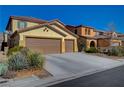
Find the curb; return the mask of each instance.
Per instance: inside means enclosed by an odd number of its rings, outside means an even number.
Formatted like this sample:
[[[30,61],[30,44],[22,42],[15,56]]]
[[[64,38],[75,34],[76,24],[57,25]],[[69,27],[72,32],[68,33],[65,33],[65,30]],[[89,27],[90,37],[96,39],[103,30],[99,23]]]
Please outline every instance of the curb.
[[[115,68],[121,66],[123,66],[124,64],[119,64],[115,66],[114,66],[101,69],[102,70],[97,69],[93,71],[89,71],[81,73],[75,74],[74,74],[71,76],[65,77],[67,78],[58,79],[50,81],[47,83],[45,83],[40,85],[34,86],[37,87],[48,87],[52,85],[58,84],[63,82],[71,80],[85,76],[91,75],[97,73],[101,72]],[[104,67],[106,67],[105,65]]]

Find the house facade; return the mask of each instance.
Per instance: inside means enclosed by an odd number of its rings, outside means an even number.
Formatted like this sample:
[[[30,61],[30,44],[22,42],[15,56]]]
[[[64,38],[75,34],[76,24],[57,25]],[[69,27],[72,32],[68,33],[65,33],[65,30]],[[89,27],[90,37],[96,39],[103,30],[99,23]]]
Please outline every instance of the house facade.
[[[9,19],[6,29],[7,33],[10,33],[7,36],[7,44],[9,48],[11,48],[18,45],[23,47],[27,47],[33,50],[33,51],[40,52],[45,54],[56,53],[74,52],[78,51],[77,40],[78,36],[72,32],[68,30],[64,24],[58,20],[47,21],[30,17],[15,16],[11,16]]]
[[[77,26],[66,25],[60,21],[55,19],[56,20],[48,21],[30,17],[16,16],[10,16],[6,29],[7,34],[4,35],[4,43],[6,43],[9,48],[11,48],[15,46],[18,46],[27,47],[33,50],[33,51],[40,52],[47,54],[54,53],[58,53],[73,52],[82,51],[82,50],[87,48],[94,47],[98,49],[107,49],[111,47],[112,46],[124,46],[124,34],[119,34],[115,32],[109,31],[100,31],[95,29],[95,28],[88,26],[81,25]]]
[[[81,26],[74,26],[68,25],[66,26],[67,28],[68,29],[79,36],[78,43],[78,47],[79,51],[81,51],[86,48],[95,47],[95,48],[104,49],[110,48],[112,46],[123,46],[124,44],[123,40],[124,42],[124,37],[122,37],[122,33],[120,36],[118,33],[109,31],[99,31],[94,28],[93,27],[80,25]]]

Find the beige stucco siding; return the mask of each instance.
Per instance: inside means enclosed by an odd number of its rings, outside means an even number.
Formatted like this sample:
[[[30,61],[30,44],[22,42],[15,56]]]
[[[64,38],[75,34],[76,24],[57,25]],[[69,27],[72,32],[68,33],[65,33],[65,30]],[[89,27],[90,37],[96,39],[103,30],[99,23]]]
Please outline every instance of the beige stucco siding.
[[[95,33],[94,29],[82,27],[81,26],[78,30],[78,34],[82,36],[87,36],[94,37],[96,35],[96,31]],[[86,29],[90,29],[90,35],[86,35],[85,30]]]
[[[77,42],[77,38],[63,30],[57,26],[55,25],[53,25],[51,26],[57,29],[63,33],[67,35],[67,36],[62,39],[73,39],[74,41],[74,51],[78,51]],[[63,49],[65,49],[64,47]],[[64,43],[65,43],[65,42],[64,41]]]
[[[12,23],[12,28],[13,32],[17,30],[18,30],[18,21],[20,20],[14,20],[13,18]],[[38,25],[38,23],[28,22],[27,23],[27,27],[29,27],[33,26]]]
[[[75,39],[77,38],[63,30],[57,26],[55,25],[53,25],[51,26],[57,29],[68,36],[65,37],[65,39]]]
[[[121,40],[117,40],[113,39],[112,41],[111,39],[111,43],[119,43],[121,47],[122,44],[122,41]]]
[[[33,37],[49,38],[60,38],[62,41],[62,45],[61,43],[62,48],[62,52],[65,52],[65,39],[73,39],[74,41],[74,51],[78,51],[77,46],[77,38],[72,36],[67,33],[68,34],[67,37],[65,37],[58,33],[54,31],[48,27],[45,26],[37,29],[36,29],[24,32],[23,32],[19,34],[20,38],[19,44],[20,46],[24,46],[25,48],[25,38],[26,36]],[[43,31],[46,27],[48,31],[47,33],[47,31]]]
[[[35,37],[43,37],[50,38],[48,37],[53,38],[61,38],[63,37],[59,34],[53,31],[47,27],[44,26],[44,27],[32,30],[26,32],[20,33],[20,46],[25,46],[25,38],[26,36]],[[44,31],[43,31],[46,27],[48,30],[48,32]]]
[[[90,45],[91,41],[94,41],[96,49],[97,47],[97,40],[91,39],[87,39],[86,42],[86,47],[89,48],[90,48]]]

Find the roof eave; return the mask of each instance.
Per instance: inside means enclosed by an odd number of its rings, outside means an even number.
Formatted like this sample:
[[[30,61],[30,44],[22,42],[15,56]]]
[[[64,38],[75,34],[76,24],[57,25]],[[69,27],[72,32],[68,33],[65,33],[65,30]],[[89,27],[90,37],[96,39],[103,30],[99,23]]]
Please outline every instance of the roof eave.
[[[55,31],[55,32],[60,34],[65,37],[66,35],[67,37],[67,35],[59,31],[48,24],[41,24],[43,25],[39,25],[31,27],[25,29],[19,30],[17,30],[18,33],[22,33],[27,31],[37,29],[42,27],[45,26],[49,27]]]
[[[65,30],[67,30],[65,31],[77,38],[79,38],[79,36],[75,34],[66,28],[64,24],[62,24],[64,27],[61,26],[54,21],[51,21],[50,24],[55,24],[61,28]],[[58,21],[61,23],[59,20]]]

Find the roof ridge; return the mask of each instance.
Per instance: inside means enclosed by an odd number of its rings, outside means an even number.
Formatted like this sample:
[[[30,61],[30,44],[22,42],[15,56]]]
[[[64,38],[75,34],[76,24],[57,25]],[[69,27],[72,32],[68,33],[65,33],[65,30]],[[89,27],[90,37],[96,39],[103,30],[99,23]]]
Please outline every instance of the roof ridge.
[[[37,18],[30,16],[10,16],[10,18],[16,18],[14,17],[23,18],[34,19],[44,21],[49,22],[46,20],[42,20],[44,19]]]

